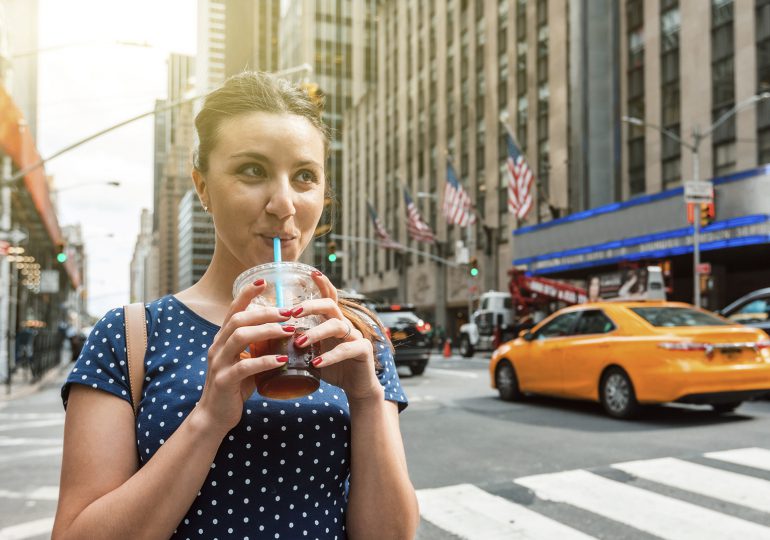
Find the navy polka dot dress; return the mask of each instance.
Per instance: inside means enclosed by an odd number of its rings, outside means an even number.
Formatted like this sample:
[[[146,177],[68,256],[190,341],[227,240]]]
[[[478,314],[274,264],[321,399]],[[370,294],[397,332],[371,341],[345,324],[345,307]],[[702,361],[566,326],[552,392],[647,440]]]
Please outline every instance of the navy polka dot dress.
[[[350,460],[350,414],[345,392],[323,381],[315,393],[300,399],[281,401],[263,398],[256,392],[245,403],[241,421],[224,439],[198,496],[172,537],[182,539],[344,539]],[[136,426],[136,439],[141,465],[150,460],[191,411],[201,396],[207,371],[207,350],[220,328],[198,316],[173,296],[167,296],[145,306],[148,325],[148,348],[145,360],[146,375]],[[123,309],[114,309],[106,314],[94,328],[62,390],[64,407],[72,384],[82,384],[113,394],[130,402],[126,357]],[[384,368],[379,376],[387,400],[397,402],[401,411],[407,403],[390,350],[382,344],[376,344],[377,357]]]

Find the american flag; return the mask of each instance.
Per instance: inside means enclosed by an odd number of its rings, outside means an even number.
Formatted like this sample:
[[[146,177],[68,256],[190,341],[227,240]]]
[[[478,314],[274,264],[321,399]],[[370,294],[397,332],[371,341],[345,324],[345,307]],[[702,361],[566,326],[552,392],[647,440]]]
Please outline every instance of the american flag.
[[[533,206],[532,187],[534,183],[534,177],[523,155],[509,133],[506,137],[508,150],[507,166],[508,172],[508,205],[509,211],[519,219],[524,219]]]
[[[385,249],[393,249],[402,250],[403,246],[391,238],[391,237],[380,220],[373,206],[367,200],[367,208],[374,227],[376,237],[379,246]]]
[[[407,229],[412,239],[418,242],[435,243],[435,236],[429,225],[423,221],[417,208],[406,187],[403,188],[407,214]]]
[[[461,185],[452,166],[451,161],[447,161],[447,180],[445,185],[443,210],[448,223],[462,226],[473,225],[476,221],[476,215],[472,208],[471,199]]]

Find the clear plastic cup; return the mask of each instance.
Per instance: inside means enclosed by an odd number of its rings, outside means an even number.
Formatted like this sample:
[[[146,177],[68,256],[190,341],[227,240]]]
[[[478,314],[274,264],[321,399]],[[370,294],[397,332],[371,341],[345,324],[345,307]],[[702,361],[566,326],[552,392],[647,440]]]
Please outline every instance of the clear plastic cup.
[[[255,380],[258,393],[264,397],[274,399],[294,399],[308,395],[316,391],[320,385],[320,372],[310,364],[314,358],[320,355],[320,344],[312,344],[306,347],[297,347],[294,342],[297,337],[321,322],[320,318],[312,315],[304,317],[292,318],[282,324],[296,327],[294,335],[270,340],[260,343],[250,344],[249,351],[252,357],[273,354],[289,356],[288,362],[282,366],[256,375]],[[274,262],[260,265],[245,271],[236,278],[233,285],[233,297],[237,296],[242,288],[261,278],[265,280],[266,287],[262,294],[254,298],[247,307],[247,311],[262,306],[272,306],[284,308],[291,308],[304,301],[321,297],[321,293],[311,276],[315,268],[301,263],[293,262]]]

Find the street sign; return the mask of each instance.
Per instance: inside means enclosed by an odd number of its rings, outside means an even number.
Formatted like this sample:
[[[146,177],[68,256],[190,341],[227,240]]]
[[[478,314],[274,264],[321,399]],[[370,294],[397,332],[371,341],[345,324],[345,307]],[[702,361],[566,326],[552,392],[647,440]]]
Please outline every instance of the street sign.
[[[708,203],[712,202],[714,197],[713,184],[712,182],[704,181],[691,181],[684,183],[684,194],[686,203]]]
[[[10,243],[6,241],[0,240],[0,256],[3,256],[8,255],[8,251],[11,245]]]
[[[25,241],[29,237],[26,233],[19,229],[14,229],[10,230],[0,230],[0,240],[10,241],[13,244],[17,244]]]
[[[712,268],[710,263],[700,263],[697,267],[697,272],[698,274],[703,275],[711,274]]]

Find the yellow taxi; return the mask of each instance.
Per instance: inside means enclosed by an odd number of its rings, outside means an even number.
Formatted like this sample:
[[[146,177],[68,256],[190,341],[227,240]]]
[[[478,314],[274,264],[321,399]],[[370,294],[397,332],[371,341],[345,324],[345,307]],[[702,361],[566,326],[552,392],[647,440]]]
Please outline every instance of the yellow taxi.
[[[556,312],[529,331],[522,331],[519,337],[500,346],[493,354],[489,368],[491,384],[504,400],[518,400],[530,393],[600,402],[609,415],[619,418],[629,418],[638,411],[639,405],[672,402],[709,404],[719,413],[733,411],[744,401],[770,393],[770,339],[762,330],[741,326],[712,313],[684,303],[661,301],[612,301],[577,305]]]

